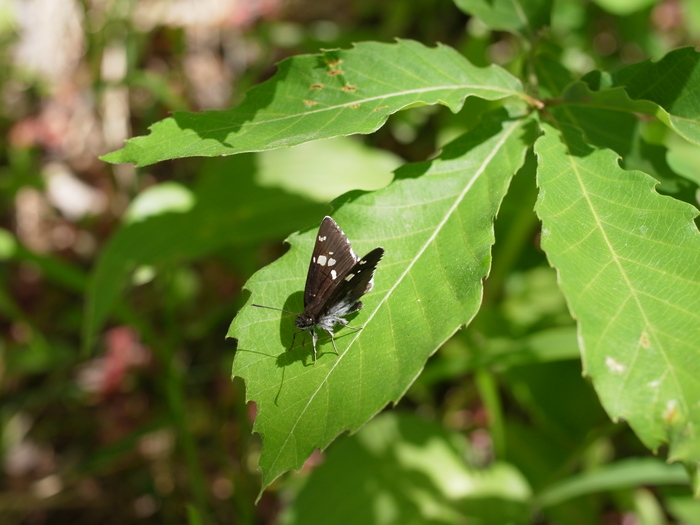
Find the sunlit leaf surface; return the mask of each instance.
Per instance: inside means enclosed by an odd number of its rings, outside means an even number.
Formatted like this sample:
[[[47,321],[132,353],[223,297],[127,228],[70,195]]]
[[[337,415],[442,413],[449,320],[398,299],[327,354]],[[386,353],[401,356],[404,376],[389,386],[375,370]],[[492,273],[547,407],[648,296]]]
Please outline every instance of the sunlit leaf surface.
[[[521,164],[528,145],[534,140],[534,127],[529,119],[509,120],[505,111],[499,111],[475,130],[447,146],[440,158],[430,162],[409,165],[397,172],[395,181],[387,188],[371,193],[351,193],[336,201],[337,211],[332,214],[361,256],[378,245],[387,251],[377,270],[374,289],[363,298],[365,306],[350,324],[363,327],[362,331],[338,330],[336,339],[340,356],[334,354],[328,338],[322,336],[318,362],[314,367],[309,347],[298,343],[288,352],[295,329],[293,315],[245,306],[234,320],[228,335],[239,339],[233,374],[245,378],[248,398],[259,405],[255,428],[263,437],[261,463],[264,487],[285,470],[299,468],[315,448],[325,448],[341,431],[356,430],[389,402],[398,400],[422,369],[427,358],[462,325],[470,321],[481,303],[482,279],[488,274],[493,236],[492,222],[511,178]],[[251,302],[302,312],[302,292],[316,232],[316,228],[290,237],[291,249],[281,260],[257,272],[244,287],[252,292]]]
[[[350,50],[328,50],[320,55],[306,55],[290,58],[280,63],[278,72],[273,78],[251,90],[239,107],[226,111],[209,111],[201,113],[179,113],[152,126],[150,135],[131,139],[123,149],[103,157],[110,162],[135,162],[140,166],[168,159],[192,156],[215,156],[280,148],[314,140],[358,133],[370,133],[382,126],[389,115],[409,106],[432,104],[442,104],[457,112],[467,96],[476,96],[491,100],[522,94],[521,82],[500,67],[477,68],[452,48],[441,45],[431,48],[410,40],[402,40],[392,44],[369,42],[357,44]]]

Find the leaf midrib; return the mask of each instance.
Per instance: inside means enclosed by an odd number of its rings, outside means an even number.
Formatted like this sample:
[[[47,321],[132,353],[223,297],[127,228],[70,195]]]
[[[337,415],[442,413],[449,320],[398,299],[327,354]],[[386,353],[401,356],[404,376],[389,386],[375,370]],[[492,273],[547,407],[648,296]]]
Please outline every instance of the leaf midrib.
[[[258,126],[270,123],[282,122],[289,119],[296,119],[310,115],[347,108],[352,105],[366,103],[378,100],[385,100],[413,94],[427,93],[450,90],[450,91],[471,89],[475,90],[479,89],[492,91],[497,93],[501,93],[505,96],[515,95],[518,92],[495,87],[487,87],[477,84],[464,84],[458,85],[457,84],[409,90],[353,100],[343,104],[337,104],[314,110],[285,115],[281,117],[257,121],[246,121],[239,123],[230,123],[223,127],[206,129],[197,131],[184,131],[177,136],[158,143],[156,145],[163,145],[175,141],[179,141],[185,138],[223,131],[237,127],[241,130],[253,126]],[[236,138],[240,139],[241,135],[239,133]],[[396,108],[396,112],[403,108]],[[414,100],[409,103],[417,102]]]

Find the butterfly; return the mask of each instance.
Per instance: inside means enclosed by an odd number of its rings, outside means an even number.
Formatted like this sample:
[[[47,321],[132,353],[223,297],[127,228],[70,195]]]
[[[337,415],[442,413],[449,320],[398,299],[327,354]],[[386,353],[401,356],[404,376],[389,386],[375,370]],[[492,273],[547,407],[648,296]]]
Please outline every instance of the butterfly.
[[[346,235],[331,217],[326,216],[320,224],[307,276],[304,294],[304,311],[299,314],[276,308],[255,304],[251,306],[279,310],[296,315],[295,326],[299,329],[294,333],[290,350],[294,345],[296,335],[303,332],[311,334],[314,357],[314,365],[316,364],[318,335],[316,329],[322,330],[329,334],[335,353],[339,355],[335,344],[333,330],[338,324],[357,331],[362,328],[350,327],[344,316],[359,310],[364,306],[359,299],[372,289],[375,270],[384,253],[384,248],[377,247],[361,258],[355,254]]]

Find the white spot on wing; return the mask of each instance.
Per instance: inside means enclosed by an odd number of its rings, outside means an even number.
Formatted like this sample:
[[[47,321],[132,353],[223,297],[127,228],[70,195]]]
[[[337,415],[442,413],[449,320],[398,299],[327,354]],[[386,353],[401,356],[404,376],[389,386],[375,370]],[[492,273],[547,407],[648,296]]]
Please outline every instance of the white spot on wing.
[[[329,258],[328,261],[328,265],[329,267],[335,265],[337,261],[335,259],[331,258]]]
[[[318,264],[322,266],[325,266],[327,261],[327,257],[324,255],[319,255],[317,261]]]
[[[318,239],[320,242],[324,242],[327,238],[326,236],[319,236]]]
[[[316,262],[316,257],[312,257],[312,260],[315,264]]]
[[[353,279],[355,275],[354,273],[349,273],[344,279],[344,280],[349,282],[349,281]]]
[[[335,270],[331,270],[331,276],[334,281],[337,277],[337,274]]]
[[[362,260],[358,263],[361,265],[363,265],[367,263],[367,261],[366,260]]]

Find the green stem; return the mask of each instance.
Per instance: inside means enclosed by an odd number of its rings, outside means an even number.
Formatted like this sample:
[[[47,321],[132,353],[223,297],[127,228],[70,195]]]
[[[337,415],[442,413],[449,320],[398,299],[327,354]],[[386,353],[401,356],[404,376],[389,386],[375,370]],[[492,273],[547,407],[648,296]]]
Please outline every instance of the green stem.
[[[480,397],[488,412],[489,418],[489,428],[493,444],[494,456],[501,459],[505,458],[506,443],[503,416],[503,412],[498,391],[497,383],[494,376],[490,371],[483,369],[478,369],[475,374],[475,381]]]

